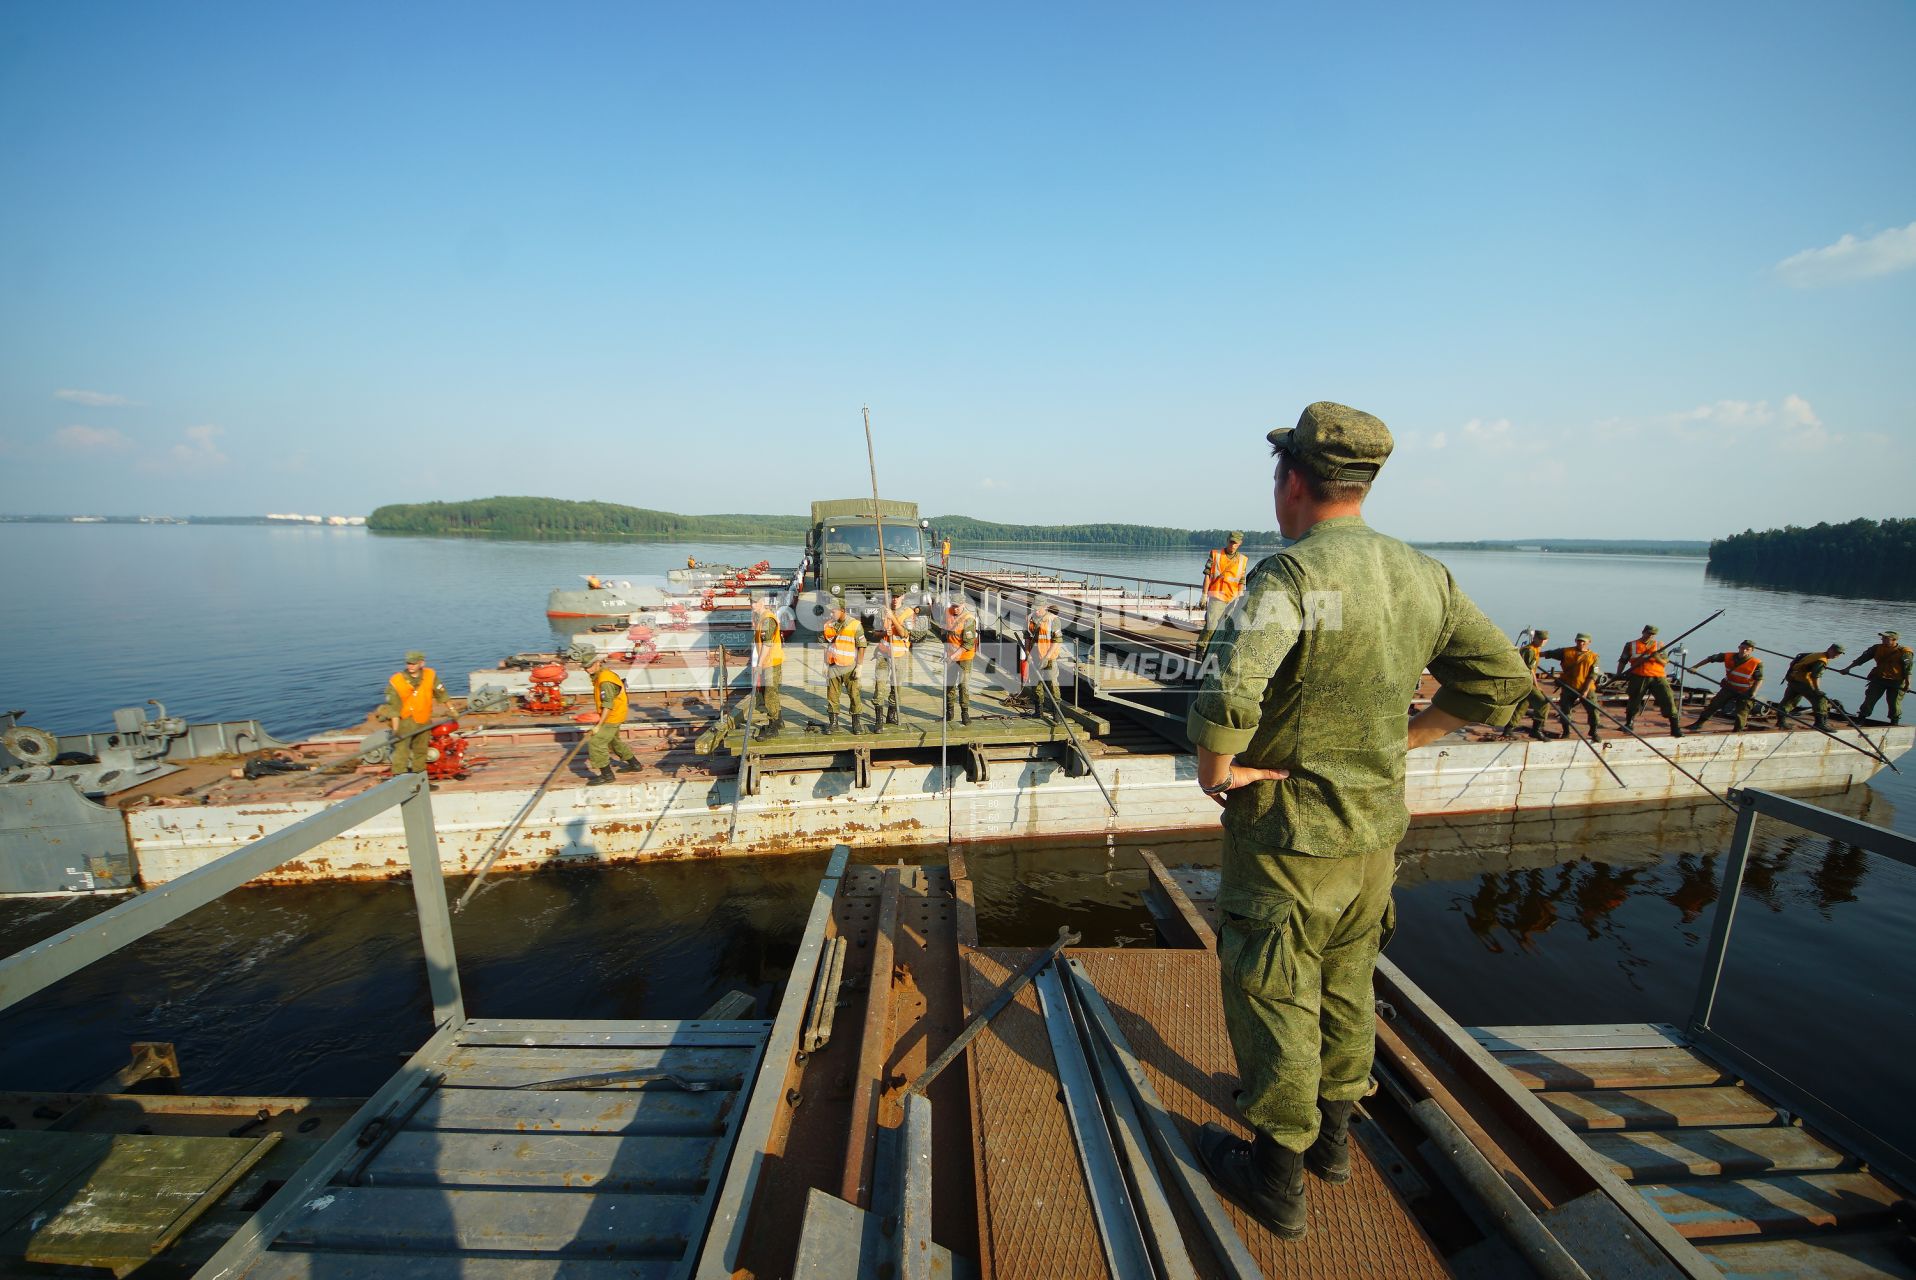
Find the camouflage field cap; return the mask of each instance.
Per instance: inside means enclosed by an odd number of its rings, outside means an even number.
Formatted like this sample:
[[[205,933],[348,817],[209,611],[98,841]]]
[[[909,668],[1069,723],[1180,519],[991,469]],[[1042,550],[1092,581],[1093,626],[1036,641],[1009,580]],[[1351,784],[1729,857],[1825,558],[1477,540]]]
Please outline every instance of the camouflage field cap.
[[[1575,640],[1581,642],[1591,642],[1592,638],[1589,633],[1580,633],[1576,633]]]
[[[1839,644],[1832,644],[1829,648],[1829,652],[1840,655],[1846,652],[1845,648]]]
[[[1646,624],[1642,629],[1644,634],[1649,634],[1653,635],[1659,633],[1659,628],[1652,624]]]
[[[1879,633],[1882,639],[1894,642],[1900,640],[1899,632],[1892,630]]]
[[[1335,402],[1322,401],[1306,406],[1294,428],[1279,428],[1266,433],[1271,445],[1290,454],[1321,478],[1333,482],[1368,482],[1374,478],[1394,449],[1394,441],[1386,425],[1374,416]]]
[[[1739,643],[1739,648],[1755,649],[1757,647],[1754,641],[1747,639]]]
[[[408,663],[423,663],[425,660],[425,655],[422,651],[416,650],[410,650],[405,655],[405,661]]]
[[[1242,531],[1233,530],[1228,533],[1227,538],[1227,542],[1242,543],[1244,536]]]

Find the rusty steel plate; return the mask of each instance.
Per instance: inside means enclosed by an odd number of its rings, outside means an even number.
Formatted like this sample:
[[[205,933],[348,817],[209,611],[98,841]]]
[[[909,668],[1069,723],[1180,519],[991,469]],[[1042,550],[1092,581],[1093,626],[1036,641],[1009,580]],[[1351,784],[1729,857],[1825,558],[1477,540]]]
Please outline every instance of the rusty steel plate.
[[[1011,1280],[1108,1276],[1057,1083],[1044,1025],[1029,987],[975,1043],[978,1134],[984,1196],[979,1215],[986,1275]],[[1082,961],[1190,1145],[1203,1122],[1213,1119],[1247,1135],[1231,1104],[1236,1072],[1224,1026],[1214,954],[1201,950],[1085,949],[1067,953]],[[1388,1183],[1353,1142],[1353,1179],[1339,1187],[1309,1177],[1310,1233],[1299,1243],[1280,1242],[1227,1198],[1223,1203],[1267,1277],[1441,1277],[1449,1274],[1441,1256]],[[971,1007],[980,1007],[1032,952],[1021,949],[991,949],[972,953],[967,980]],[[1219,1274],[1189,1212],[1176,1201],[1200,1274]]]

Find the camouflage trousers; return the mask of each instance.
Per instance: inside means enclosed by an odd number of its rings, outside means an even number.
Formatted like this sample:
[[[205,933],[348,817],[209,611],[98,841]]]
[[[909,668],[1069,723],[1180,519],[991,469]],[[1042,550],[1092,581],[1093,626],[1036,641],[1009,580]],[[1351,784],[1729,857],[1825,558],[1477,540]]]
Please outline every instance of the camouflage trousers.
[[[1394,921],[1391,898],[1396,863],[1391,849],[1344,857],[1319,857],[1252,847],[1227,830],[1224,834],[1218,951],[1223,1010],[1242,1085],[1238,1106],[1246,1122],[1288,1150],[1303,1151],[1315,1140],[1319,1125],[1318,1100],[1355,1101],[1366,1094],[1374,1054],[1375,1020],[1371,974]]]
[[[1647,694],[1672,725],[1680,728],[1676,703],[1672,689],[1666,677],[1629,675],[1626,679],[1627,696],[1624,720],[1627,726],[1632,725]]]
[[[1783,698],[1777,704],[1777,722],[1780,727],[1789,727],[1788,714],[1803,700],[1808,699],[1816,726],[1820,729],[1828,729],[1827,698],[1819,689],[1799,681],[1787,681]]]
[[[1699,727],[1714,715],[1729,708],[1736,731],[1741,732],[1745,730],[1752,707],[1753,694],[1725,688],[1718,688],[1693,723]]]
[[[1599,731],[1599,720],[1593,693],[1587,702],[1575,692],[1567,687],[1560,690],[1558,701],[1558,707],[1564,721],[1567,733],[1574,733],[1571,718],[1578,706],[1582,705],[1587,721],[1590,736],[1596,736]]]
[[[1549,700],[1542,692],[1533,686],[1525,700],[1513,714],[1510,723],[1511,730],[1515,729],[1518,721],[1523,715],[1528,714],[1534,726],[1540,729],[1547,725],[1549,718]]]
[[[1029,662],[1028,672],[1030,681],[1028,691],[1034,705],[1034,714],[1046,717],[1056,715],[1062,704],[1059,694],[1058,675],[1058,665],[1056,661],[1041,664],[1034,658]]]
[[[836,720],[841,694],[848,699],[850,715],[855,718],[861,714],[861,686],[857,667],[853,665],[827,667],[826,698],[828,713],[831,719]]]
[[[602,721],[594,727],[586,739],[586,751],[590,768],[595,771],[607,768],[610,756],[617,756],[621,761],[636,762],[637,757],[620,735],[621,723]]]
[[[773,720],[779,720],[781,715],[782,665],[760,667],[754,698],[757,709]]]
[[[970,712],[970,661],[954,661],[947,658],[944,669],[944,718],[950,720],[962,710],[963,716],[968,720]]]
[[[1201,659],[1206,652],[1212,636],[1234,602],[1207,595],[1204,601],[1205,618],[1197,639],[1194,654]]]
[[[1867,682],[1865,695],[1857,719],[1868,718],[1872,713],[1880,697],[1886,699],[1886,713],[1890,724],[1899,724],[1904,691],[1902,683],[1870,678]]]
[[[401,718],[391,755],[391,769],[394,774],[424,771],[428,762],[427,753],[430,746],[429,721],[419,721]]]
[[[911,659],[909,651],[890,657],[880,650],[875,660],[873,699],[875,717],[889,710],[895,717],[899,704],[899,691],[901,683],[909,685],[911,680]]]

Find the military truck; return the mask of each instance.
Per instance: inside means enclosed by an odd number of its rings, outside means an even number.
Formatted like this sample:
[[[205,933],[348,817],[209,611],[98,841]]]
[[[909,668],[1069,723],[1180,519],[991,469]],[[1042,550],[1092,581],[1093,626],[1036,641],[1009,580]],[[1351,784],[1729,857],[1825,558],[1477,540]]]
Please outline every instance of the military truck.
[[[829,593],[833,588],[858,589],[876,596],[882,585],[915,592],[926,586],[927,521],[920,520],[917,503],[887,500],[878,501],[884,552],[882,578],[879,552],[880,519],[875,519],[872,498],[813,501],[806,549],[810,558],[815,588]]]

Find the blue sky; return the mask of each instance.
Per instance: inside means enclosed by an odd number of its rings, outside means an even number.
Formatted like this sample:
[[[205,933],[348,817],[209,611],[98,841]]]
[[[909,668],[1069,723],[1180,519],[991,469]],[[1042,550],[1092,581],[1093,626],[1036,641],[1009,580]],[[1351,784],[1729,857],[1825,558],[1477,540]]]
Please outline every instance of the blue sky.
[[[1317,398],[1340,399],[1382,415],[1402,441],[1371,503],[1375,523],[1411,537],[1712,536],[1752,525],[1909,514],[1916,467],[1916,10],[1905,4],[1613,6],[831,5],[13,5],[0,22],[0,512],[362,513],[383,502],[527,492],[692,511],[789,511],[866,485],[858,406],[872,405],[883,488],[938,511],[1034,520],[1272,525],[1262,434]]]

